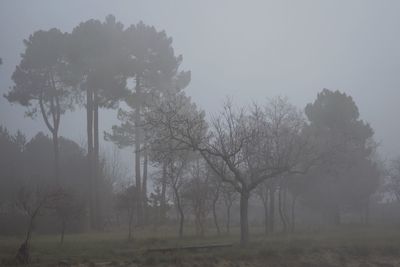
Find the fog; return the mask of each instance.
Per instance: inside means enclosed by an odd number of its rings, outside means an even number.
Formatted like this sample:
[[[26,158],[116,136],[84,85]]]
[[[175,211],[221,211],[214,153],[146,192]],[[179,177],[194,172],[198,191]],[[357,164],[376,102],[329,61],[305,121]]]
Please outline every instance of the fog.
[[[398,122],[400,91],[400,1],[294,1],[186,1],[107,1],[103,0],[73,1],[10,1],[0,3],[0,221],[0,266],[270,266],[398,266],[400,249],[400,141],[400,126]]]
[[[392,117],[400,113],[400,108],[398,104],[400,79],[398,74],[400,58],[400,20],[398,16],[400,5],[397,1],[307,1],[177,1],[120,1],[116,4],[109,1],[78,1],[58,2],[50,1],[2,1],[0,11],[0,30],[3,36],[0,45],[3,64],[0,70],[0,90],[4,94],[11,84],[10,78],[23,50],[23,40],[36,30],[56,27],[63,31],[71,31],[78,23],[92,18],[103,19],[109,14],[115,15],[117,19],[127,25],[141,21],[167,33],[174,40],[173,44],[177,54],[182,54],[184,58],[182,68],[192,71],[192,79],[187,91],[195,102],[210,113],[218,111],[221,103],[227,96],[232,96],[239,105],[254,100],[262,100],[278,95],[286,96],[300,108],[312,101],[317,93],[324,88],[343,91],[353,96],[360,110],[362,118],[371,123],[376,133],[376,139],[381,144],[380,150],[385,157],[395,156],[400,148],[400,143],[396,140],[400,134],[400,126],[391,122]],[[40,119],[33,121],[23,118],[23,111],[16,106],[10,106],[5,99],[0,98],[0,122],[13,130],[20,129],[32,136],[45,127]],[[76,114],[64,116],[60,134],[78,141],[84,140],[84,118]],[[106,117],[99,126],[103,129],[109,129],[115,122],[115,115],[102,111]],[[82,131],[75,131],[78,124]]]

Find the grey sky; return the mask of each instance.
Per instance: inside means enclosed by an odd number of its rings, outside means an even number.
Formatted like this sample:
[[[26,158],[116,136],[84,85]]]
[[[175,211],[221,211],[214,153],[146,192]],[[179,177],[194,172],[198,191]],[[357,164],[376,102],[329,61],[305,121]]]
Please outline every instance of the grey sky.
[[[0,5],[0,55],[3,59],[3,64],[0,68],[0,90],[2,95],[11,84],[10,77],[23,49],[22,40],[36,30],[56,27],[64,31],[69,31],[80,22],[91,18],[104,19],[107,14],[113,14],[126,25],[143,21],[160,29],[165,29],[168,35],[173,37],[176,52],[184,56],[183,68],[192,70],[192,81],[187,91],[198,105],[210,112],[215,112],[226,96],[232,96],[237,104],[246,104],[253,100],[262,101],[277,95],[285,95],[295,104],[300,107],[313,100],[322,88],[339,89],[352,95],[359,107],[362,118],[371,123],[376,133],[376,139],[382,143],[381,150],[387,156],[400,155],[400,123],[398,117],[400,113],[400,23],[400,1],[370,1],[366,0],[352,1],[295,0],[291,1],[241,1],[225,0],[191,1],[187,0],[173,1],[162,0],[124,1],[77,0],[61,1],[47,0],[27,1],[1,0]],[[35,121],[24,119],[21,107],[9,105],[5,99],[0,98],[0,123],[13,130],[20,129],[30,136],[41,129],[46,130],[40,117]],[[85,118],[79,111],[62,118],[61,134],[83,143],[85,134]],[[114,112],[102,112],[102,128],[107,129],[116,122]]]

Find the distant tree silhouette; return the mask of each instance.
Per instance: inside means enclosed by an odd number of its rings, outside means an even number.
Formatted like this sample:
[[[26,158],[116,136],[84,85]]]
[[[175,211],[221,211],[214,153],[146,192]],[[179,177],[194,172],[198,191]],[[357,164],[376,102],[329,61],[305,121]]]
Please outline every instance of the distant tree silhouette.
[[[375,146],[373,139],[373,131],[370,125],[360,119],[357,106],[351,97],[339,91],[324,90],[318,94],[316,101],[306,106],[305,112],[310,122],[307,131],[318,144],[318,148],[325,157],[324,162],[308,174],[308,179],[301,179],[306,185],[293,186],[293,191],[297,188],[303,190],[302,197],[308,204],[319,207],[328,216],[329,220],[335,224],[339,224],[341,211],[350,204],[365,207],[369,202],[369,197],[374,191],[378,184],[379,173],[376,165],[371,159]]]
[[[140,22],[136,25],[132,25],[126,29],[124,39],[126,48],[129,54],[128,56],[131,60],[128,65],[128,76],[134,83],[134,87],[125,99],[126,103],[130,109],[126,110],[119,109],[118,118],[122,124],[113,126],[112,133],[106,133],[106,139],[112,141],[121,147],[130,146],[134,146],[135,150],[135,169],[136,189],[143,198],[137,202],[138,206],[136,210],[138,214],[138,219],[140,223],[145,216],[147,199],[147,178],[148,150],[146,143],[150,133],[146,131],[144,126],[145,122],[143,117],[147,112],[151,112],[153,103],[167,91],[179,91],[186,87],[190,81],[190,72],[179,71],[179,67],[182,61],[182,55],[176,56],[172,44],[172,38],[168,37],[164,31],[159,32],[153,27]],[[143,176],[141,170],[141,158],[144,157],[143,168]]]
[[[33,34],[26,40],[24,40],[25,52],[21,55],[22,59],[11,77],[15,84],[5,96],[10,103],[17,103],[27,108],[26,116],[33,118],[38,114],[41,114],[46,125],[52,135],[54,152],[54,176],[58,183],[59,175],[59,130],[61,115],[72,107],[70,99],[70,92],[68,84],[69,76],[67,69],[65,58],[65,47],[67,35],[61,32],[57,29],[52,29],[48,31],[38,31]]]
[[[388,182],[388,187],[390,191],[395,197],[398,202],[400,202],[400,157],[396,157],[391,163],[389,167],[388,172],[390,179],[389,184]]]
[[[15,201],[15,195],[19,188],[22,183],[23,177],[23,168],[20,167],[23,166],[23,155],[25,148],[26,143],[26,139],[24,135],[19,131],[15,134],[11,134],[4,126],[0,126],[0,171],[1,169],[0,178],[0,206],[6,205]]]
[[[123,35],[123,25],[115,20],[115,17],[108,15],[104,23],[98,20],[89,20],[80,24],[73,29],[69,42],[68,51],[68,58],[69,66],[72,71],[76,87],[81,89],[86,95],[87,129],[87,140],[89,180],[90,184],[90,218],[91,226],[95,228],[101,228],[102,222],[101,208],[97,206],[100,204],[98,188],[101,184],[98,173],[99,173],[99,107],[111,108],[115,108],[119,100],[126,95],[126,76],[128,55],[122,45]]]

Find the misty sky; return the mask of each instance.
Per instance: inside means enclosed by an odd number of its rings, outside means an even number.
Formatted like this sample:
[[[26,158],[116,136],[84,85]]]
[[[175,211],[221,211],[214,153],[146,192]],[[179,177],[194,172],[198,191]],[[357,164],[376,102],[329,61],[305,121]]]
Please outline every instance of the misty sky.
[[[245,104],[255,100],[260,102],[277,95],[288,96],[291,102],[302,108],[316,98],[316,94],[324,88],[343,90],[354,97],[363,119],[370,122],[376,133],[376,140],[381,143],[381,151],[384,158],[400,155],[400,6],[400,1],[369,1],[365,0],[353,1],[304,1],[239,1],[227,0],[191,1],[187,0],[99,1],[70,0],[66,1],[44,0],[30,1],[0,0],[0,57],[4,59],[0,70],[0,91],[3,96],[11,84],[10,76],[20,59],[19,55],[23,50],[22,40],[37,30],[56,27],[63,31],[71,31],[78,23],[93,18],[104,20],[107,14],[112,14],[127,26],[140,21],[166,31],[174,40],[173,45],[177,54],[182,54],[184,58],[183,68],[192,70],[192,81],[186,91],[197,104],[209,112],[216,112],[227,95],[231,96],[237,104]],[[20,129],[30,137],[40,130],[48,133],[40,116],[34,121],[23,117],[23,110],[16,105],[11,106],[2,96],[0,100],[0,123],[13,131]],[[80,110],[63,117],[61,123],[61,134],[82,143],[85,139],[85,117]],[[115,113],[102,111],[101,129],[108,130],[116,122]]]

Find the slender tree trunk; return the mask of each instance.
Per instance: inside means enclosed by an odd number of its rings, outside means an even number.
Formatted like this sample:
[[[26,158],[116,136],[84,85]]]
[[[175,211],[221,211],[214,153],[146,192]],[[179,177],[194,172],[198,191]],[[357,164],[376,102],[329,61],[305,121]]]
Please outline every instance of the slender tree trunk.
[[[183,233],[184,219],[184,215],[182,207],[179,206],[180,219],[179,228],[179,238],[182,238],[183,237]]]
[[[195,217],[196,235],[203,237],[205,233],[204,224],[205,217],[202,211],[200,209],[202,208],[199,208],[195,213]]]
[[[283,186],[283,195],[282,208],[283,214],[286,224],[286,234],[289,230],[290,224],[290,220],[288,212],[287,198],[288,194],[287,195],[288,188],[287,190],[286,182]]]
[[[140,111],[141,113],[140,103],[141,99],[137,98],[139,100],[134,112],[135,135],[135,170],[136,182],[137,196],[138,196],[136,212],[137,212],[137,219],[138,225],[143,225],[143,213],[142,196],[141,167],[141,147],[142,141],[141,132],[141,128],[140,121],[141,123]],[[136,86],[135,88],[138,98],[140,94],[140,80],[138,76],[136,79]]]
[[[148,169],[148,152],[146,147],[144,150],[144,155],[143,174],[142,196],[143,210],[143,216],[145,224],[147,224],[148,220],[148,215],[147,196],[147,187]]]
[[[32,215],[30,218],[26,235],[25,241],[23,242],[18,250],[16,257],[17,262],[21,264],[29,264],[30,260],[30,244],[31,234],[33,230],[33,225],[34,219],[36,215]]]
[[[39,205],[32,214],[28,214],[30,215],[28,227],[25,240],[20,247],[16,256],[16,259],[20,262],[18,263],[26,264],[30,262],[30,251],[29,253],[30,247],[30,243],[32,232],[34,228],[34,222],[38,213],[42,206],[42,204],[39,204]]]
[[[283,190],[281,185],[278,190],[278,207],[279,215],[281,220],[282,226],[282,231],[285,235],[287,232],[287,224],[286,219],[284,213],[283,207],[282,190]]]
[[[93,104],[94,104],[93,111],[93,117],[94,119],[93,124],[94,142],[93,147],[94,145],[93,162],[93,179],[94,183],[95,203],[95,208],[96,220],[95,225],[96,229],[101,229],[103,224],[102,219],[102,208],[100,195],[101,185],[101,180],[99,174],[99,117],[99,103],[98,94],[95,89],[93,99],[94,99]]]
[[[95,205],[94,200],[95,196],[94,192],[93,169],[93,92],[89,87],[86,92],[87,92],[86,100],[87,120],[87,158],[88,164],[89,198],[89,210],[88,214],[89,218],[88,219],[90,227],[94,227],[95,213]]]
[[[184,214],[178,190],[175,186],[173,188],[175,196],[176,203],[176,207],[178,211],[179,219],[179,225],[178,234],[179,238],[182,238],[183,236],[184,217]]]
[[[249,239],[249,234],[248,213],[248,205],[249,197],[250,195],[248,191],[243,190],[240,194],[240,228],[241,232],[240,243],[242,247],[244,247],[248,245]]]
[[[133,239],[133,218],[134,212],[132,208],[129,210],[128,219],[128,241],[134,240]],[[132,205],[131,203],[130,205]]]
[[[136,221],[137,219],[137,225],[142,225],[142,205],[141,200],[142,200],[140,196],[141,196],[141,177],[140,158],[140,145],[136,145],[135,152],[135,167],[136,187],[136,195],[139,196],[136,202],[136,210],[137,216]]]
[[[136,202],[137,208],[136,206],[137,218],[137,223],[138,225],[142,225],[142,209],[141,192],[141,177],[140,158],[140,145],[136,144],[135,151],[135,171],[137,196],[139,196]]]
[[[231,204],[229,205],[227,205],[227,212],[226,227],[226,231],[229,236],[230,232],[230,228],[231,214]]]
[[[43,90],[42,90],[39,97],[39,105],[42,116],[45,123],[47,127],[52,134],[53,143],[54,159],[54,180],[56,181],[56,185],[58,186],[59,180],[59,153],[58,138],[58,134],[60,119],[60,114],[61,114],[59,102],[57,96],[52,96],[50,102],[50,113],[52,118],[53,124],[51,124],[43,102]]]
[[[291,233],[293,234],[295,232],[296,224],[296,216],[295,212],[297,197],[298,197],[297,195],[293,195],[292,197],[291,210]]]
[[[57,185],[58,184],[60,183],[60,179],[59,175],[60,171],[59,172],[60,167],[59,158],[59,145],[58,128],[57,130],[55,129],[52,134],[53,143],[54,157],[54,174]]]
[[[216,190],[217,190],[214,196],[212,204],[213,214],[214,223],[217,231],[217,235],[220,235],[220,229],[217,216],[216,207],[217,202],[219,198],[219,194],[220,186],[219,184],[218,187]]]
[[[263,190],[261,197],[264,209],[264,224],[265,230],[264,228],[265,234],[266,235],[270,234],[269,233],[270,228],[269,225],[269,188],[264,185]]]
[[[166,199],[167,177],[166,173],[167,171],[167,167],[166,163],[163,163],[162,170],[162,177],[161,199],[161,204],[160,202],[161,210],[161,223],[164,224],[165,224],[166,220],[166,212],[167,206]]]
[[[205,230],[206,217],[204,212],[201,212],[201,217],[200,226],[201,228],[200,227],[201,232],[200,234],[203,238],[204,237],[206,229]]]
[[[142,199],[140,196],[142,196],[141,187],[142,189],[141,174],[141,143],[140,122],[140,109],[136,106],[134,117],[135,115],[135,168],[136,184],[137,194],[139,197],[137,201],[137,209],[136,207],[137,215],[137,219],[138,225],[142,225],[143,224],[143,220]]]
[[[217,231],[217,235],[220,235],[220,229],[218,221],[216,209],[216,206],[213,202],[213,218],[215,226]]]
[[[269,206],[270,204],[269,211],[269,232],[272,233],[274,232],[275,218],[275,189],[272,185],[269,189]]]
[[[265,231],[265,235],[268,235],[269,233],[270,228],[269,223],[269,209],[268,194],[268,190],[265,190],[266,196],[265,194],[265,199],[263,200],[264,212],[264,221]]]
[[[50,70],[49,74],[50,82],[52,90],[52,93],[50,103],[50,112],[52,116],[53,124],[53,128],[52,126],[48,125],[49,129],[52,133],[53,135],[54,163],[54,174],[57,187],[59,184],[59,156],[58,137],[58,133],[60,121],[61,111],[57,89],[53,73]],[[47,122],[49,124],[48,119]],[[43,95],[40,96],[43,97]]]
[[[34,221],[36,217],[36,215],[32,216],[31,217],[29,223],[27,232],[25,242],[25,245],[26,243],[28,250],[29,248],[32,232],[34,227]]]
[[[265,204],[264,207],[264,224],[265,230],[264,228],[265,234],[265,235],[269,235],[270,226],[269,225],[269,213],[268,204]]]

